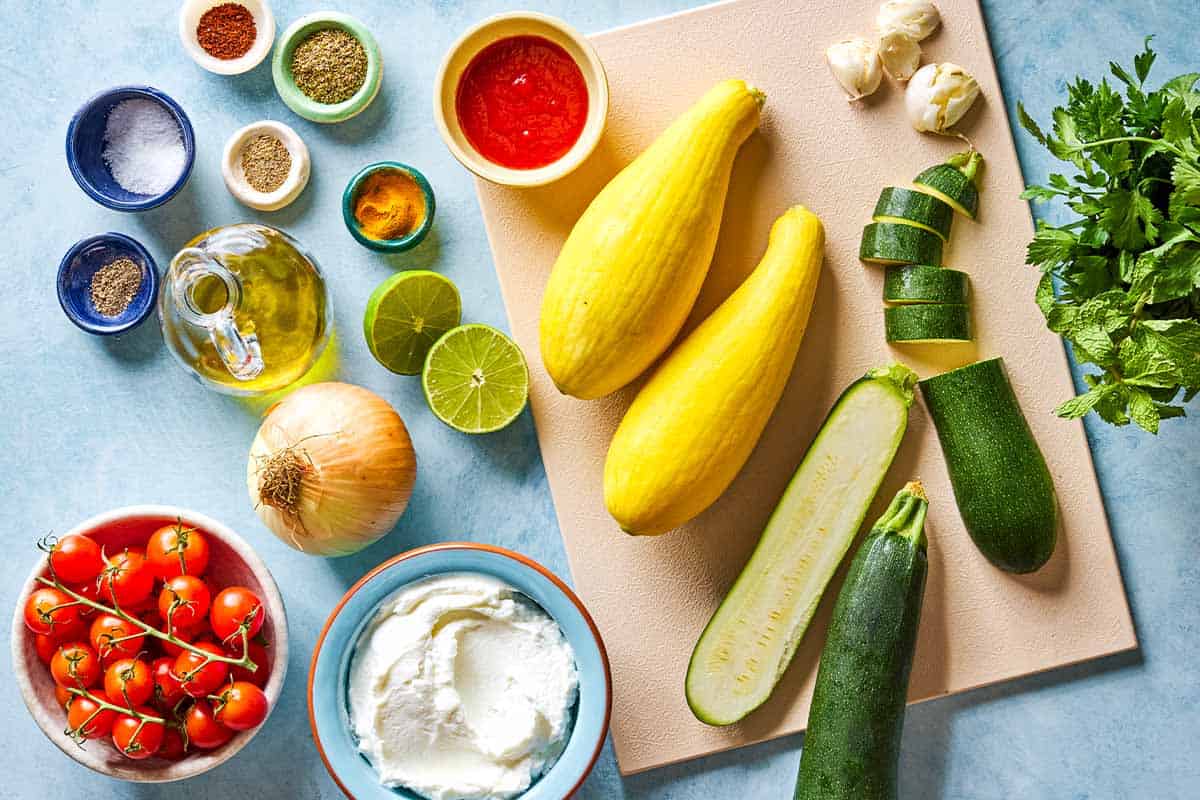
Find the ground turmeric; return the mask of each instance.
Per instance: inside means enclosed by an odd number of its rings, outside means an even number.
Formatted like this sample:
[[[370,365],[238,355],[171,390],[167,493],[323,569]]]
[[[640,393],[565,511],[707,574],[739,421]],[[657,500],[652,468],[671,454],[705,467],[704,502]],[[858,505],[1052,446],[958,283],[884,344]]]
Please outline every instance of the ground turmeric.
[[[420,227],[426,216],[426,207],[424,193],[412,176],[402,170],[384,169],[372,173],[363,182],[355,198],[354,215],[363,234],[372,239],[384,241],[404,238]]]

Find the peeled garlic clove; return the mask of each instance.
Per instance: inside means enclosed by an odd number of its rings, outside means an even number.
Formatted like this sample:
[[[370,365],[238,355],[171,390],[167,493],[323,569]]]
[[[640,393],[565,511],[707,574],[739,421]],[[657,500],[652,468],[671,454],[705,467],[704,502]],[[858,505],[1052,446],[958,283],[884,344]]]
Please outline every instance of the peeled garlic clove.
[[[882,76],[877,45],[863,38],[857,37],[852,39],[841,41],[827,48],[826,57],[833,75],[848,94],[851,101],[857,100],[874,92],[879,86]]]
[[[893,79],[902,82],[908,81],[919,68],[922,52],[921,48],[917,41],[902,31],[894,30],[881,34],[879,48],[879,57],[886,72]]]
[[[940,24],[940,14],[936,6],[928,0],[888,0],[880,6],[877,16],[877,26],[881,34],[900,31],[918,42],[930,36]]]
[[[974,78],[962,67],[952,63],[947,62],[939,64],[933,63],[921,67],[911,79],[906,89],[905,102],[907,114],[912,125],[917,131],[944,134],[967,112],[980,94],[980,87]]]

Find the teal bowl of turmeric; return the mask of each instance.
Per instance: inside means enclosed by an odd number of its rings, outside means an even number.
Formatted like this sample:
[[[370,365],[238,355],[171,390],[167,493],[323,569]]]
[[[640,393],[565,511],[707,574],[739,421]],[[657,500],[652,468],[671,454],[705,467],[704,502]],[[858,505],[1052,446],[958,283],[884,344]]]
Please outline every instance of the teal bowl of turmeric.
[[[344,192],[342,205],[344,222],[351,235],[362,245],[377,252],[400,253],[416,247],[426,236],[433,224],[435,205],[434,193],[428,181],[417,169],[399,162],[387,161],[370,164],[359,171],[349,182]]]
[[[383,69],[382,58],[377,42],[365,25],[353,17],[339,12],[318,12],[300,18],[284,31],[272,58],[272,74],[276,91],[287,106],[301,117],[317,123],[338,123],[357,115],[369,106],[380,89]]]

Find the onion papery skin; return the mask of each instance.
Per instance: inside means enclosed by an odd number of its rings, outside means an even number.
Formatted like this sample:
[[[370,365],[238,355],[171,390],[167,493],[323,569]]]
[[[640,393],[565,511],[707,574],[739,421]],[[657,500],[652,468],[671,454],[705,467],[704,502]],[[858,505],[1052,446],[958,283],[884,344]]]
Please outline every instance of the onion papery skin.
[[[323,556],[349,555],[375,542],[393,528],[407,506],[416,477],[416,457],[407,428],[398,413],[383,398],[364,388],[339,382],[323,382],[300,388],[270,409],[253,442],[247,466],[247,486],[258,517],[284,542],[303,552]],[[260,496],[261,466],[275,454],[290,449],[303,467],[297,503],[291,511],[271,505]]]

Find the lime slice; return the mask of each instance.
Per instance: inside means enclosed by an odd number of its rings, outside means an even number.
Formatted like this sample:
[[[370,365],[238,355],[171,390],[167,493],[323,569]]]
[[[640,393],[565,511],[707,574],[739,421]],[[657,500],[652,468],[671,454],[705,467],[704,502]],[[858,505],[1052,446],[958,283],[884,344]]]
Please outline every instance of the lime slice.
[[[404,375],[420,375],[428,351],[443,334],[459,324],[461,317],[461,301],[456,286],[447,278],[432,271],[414,270],[397,273],[379,285],[369,299],[363,323],[365,337],[371,353],[387,370]]]
[[[422,382],[427,402],[435,415],[449,426],[461,432],[475,434],[496,431],[510,424],[524,409],[528,396],[528,370],[521,349],[502,332],[484,324],[468,324],[450,330],[429,349],[422,373]]]

